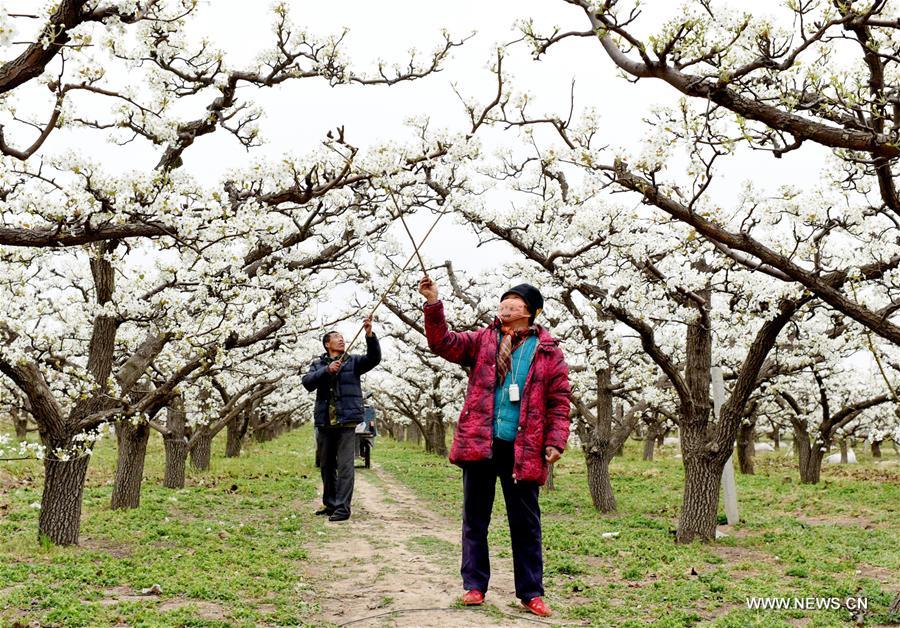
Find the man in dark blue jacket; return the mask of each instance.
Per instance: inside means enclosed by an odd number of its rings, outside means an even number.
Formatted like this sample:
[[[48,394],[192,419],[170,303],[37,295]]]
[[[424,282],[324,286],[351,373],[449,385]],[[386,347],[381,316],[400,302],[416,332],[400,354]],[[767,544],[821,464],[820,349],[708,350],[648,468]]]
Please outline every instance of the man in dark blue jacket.
[[[381,352],[379,342],[372,330],[372,321],[369,317],[364,323],[366,346],[366,355],[345,355],[345,338],[335,330],[324,335],[323,342],[326,352],[313,363],[301,382],[308,391],[316,390],[316,399],[314,411],[314,422],[318,432],[321,446],[321,471],[323,482],[323,508],[317,511],[316,515],[327,515],[330,521],[343,521],[349,519],[351,511],[350,507],[354,484],[355,426],[364,420],[364,408],[360,377],[381,362]]]

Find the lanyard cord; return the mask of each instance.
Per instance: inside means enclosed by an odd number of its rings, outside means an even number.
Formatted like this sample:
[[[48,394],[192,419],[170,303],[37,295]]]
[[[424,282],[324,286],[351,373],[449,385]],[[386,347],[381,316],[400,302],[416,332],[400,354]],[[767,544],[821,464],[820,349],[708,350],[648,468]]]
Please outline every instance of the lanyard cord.
[[[513,383],[518,384],[518,371],[521,364],[521,359],[514,364],[513,378]],[[535,338],[535,345],[532,352],[532,355],[529,359],[533,358],[534,353],[536,352],[537,342],[536,336]],[[528,340],[533,336],[529,336],[522,344],[523,345],[528,342]],[[512,361],[512,354],[511,359]],[[530,368],[530,361],[529,366]]]
[[[521,362],[516,362],[514,372],[512,365],[509,373],[512,374],[513,381],[511,382],[517,385],[518,369]],[[501,381],[500,389],[501,387],[501,404],[506,396],[508,397],[508,388],[510,387],[503,386]],[[521,345],[511,352],[510,359],[512,363],[513,358],[512,354],[528,341],[527,338]],[[532,353],[532,359],[536,351],[538,342],[535,334],[535,344]],[[520,398],[524,391],[523,390],[519,392]],[[501,341],[502,339],[502,331],[501,333]]]

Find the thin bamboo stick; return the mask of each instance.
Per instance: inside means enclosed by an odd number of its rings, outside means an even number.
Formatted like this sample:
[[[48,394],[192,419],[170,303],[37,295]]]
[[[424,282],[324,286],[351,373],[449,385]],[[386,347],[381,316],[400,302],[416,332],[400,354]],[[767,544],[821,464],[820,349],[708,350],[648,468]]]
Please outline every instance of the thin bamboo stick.
[[[397,283],[402,275],[406,270],[411,261],[419,255],[419,250],[428,238],[444,214],[440,213],[419,244],[415,246],[413,254],[407,260],[392,282],[382,295],[376,304],[366,318],[367,320],[372,318],[375,312],[384,302],[387,296]],[[347,359],[350,350],[365,327],[363,324],[357,332],[339,359],[342,363]],[[423,271],[425,269],[424,264],[422,264]]]

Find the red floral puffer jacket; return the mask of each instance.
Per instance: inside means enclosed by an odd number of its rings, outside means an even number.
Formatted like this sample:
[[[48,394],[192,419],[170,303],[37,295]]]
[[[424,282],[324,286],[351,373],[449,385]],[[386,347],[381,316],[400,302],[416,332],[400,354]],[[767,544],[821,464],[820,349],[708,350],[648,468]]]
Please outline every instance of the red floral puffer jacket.
[[[452,362],[471,368],[465,401],[460,415],[450,455],[450,461],[457,464],[488,459],[492,456],[494,391],[495,387],[499,321],[481,330],[470,332],[450,332],[445,319],[443,304],[439,301],[424,307],[426,336],[432,352]],[[513,478],[520,481],[534,481],[542,484],[547,480],[548,466],[543,453],[546,446],[553,446],[563,452],[569,435],[570,389],[567,364],[557,342],[543,327],[539,327],[539,344],[521,396],[520,421],[514,445]]]

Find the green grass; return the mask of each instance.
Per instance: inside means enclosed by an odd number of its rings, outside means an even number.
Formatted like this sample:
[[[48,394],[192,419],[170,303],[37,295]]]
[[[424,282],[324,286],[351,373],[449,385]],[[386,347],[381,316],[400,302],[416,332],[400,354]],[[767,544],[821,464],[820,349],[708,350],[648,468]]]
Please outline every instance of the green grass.
[[[578,452],[569,452],[556,468],[556,490],[542,495],[546,598],[563,619],[584,620],[598,626],[686,626],[699,624],[721,626],[779,626],[801,621],[810,626],[841,626],[854,624],[848,610],[752,611],[747,608],[747,597],[867,597],[869,608],[864,620],[869,625],[889,623],[887,609],[900,586],[900,473],[879,468],[863,457],[861,465],[824,468],[822,484],[811,486],[799,485],[793,463],[779,455],[758,455],[756,476],[737,476],[742,521],[730,536],[714,544],[675,545],[674,534],[682,492],[683,470],[670,448],[650,464],[639,459],[639,446],[629,442],[625,457],[615,458],[611,468],[619,513],[605,516],[593,509],[587,489],[583,459]],[[458,522],[461,503],[461,471],[440,458],[426,454],[414,445],[382,439],[376,452],[377,462],[444,515]],[[509,538],[499,486],[490,541],[501,557],[509,556]],[[617,538],[602,538],[602,532],[620,532]],[[494,568],[510,568],[507,561]]]
[[[742,522],[729,537],[711,545],[675,546],[673,536],[682,490],[682,468],[669,449],[651,464],[638,460],[639,447],[630,442],[625,457],[615,459],[611,468],[620,511],[614,515],[599,515],[590,504],[581,455],[570,451],[557,468],[555,492],[542,494],[547,598],[559,619],[601,626],[735,626],[844,626],[852,622],[846,610],[794,611],[751,611],[746,608],[746,597],[867,597],[867,625],[888,624],[887,607],[900,587],[900,473],[875,466],[863,455],[861,465],[825,468],[821,485],[800,486],[791,461],[775,455],[759,456],[756,476],[737,476]],[[115,441],[102,442],[91,462],[84,502],[80,547],[60,548],[39,544],[36,534],[42,472],[37,462],[0,463],[0,624],[180,626],[262,625],[314,625],[319,623],[317,591],[324,590],[313,578],[307,552],[343,534],[312,515],[319,478],[313,466],[312,433],[307,427],[265,444],[251,444],[239,459],[224,459],[218,442],[209,473],[190,472],[185,490],[163,489],[161,439],[151,439],[140,509],[114,512],[108,508],[115,461]],[[373,459],[395,478],[409,486],[430,508],[457,525],[461,503],[460,469],[411,445],[379,438]],[[432,561],[458,561],[455,546],[425,533],[406,540],[406,548]],[[494,568],[511,569],[509,540],[499,488],[490,540],[503,559]],[[157,583],[163,589],[160,596],[141,596],[140,591]],[[378,604],[389,608],[395,600],[385,594]],[[619,532],[618,538],[602,538],[603,532]]]
[[[108,507],[115,464],[115,440],[101,442],[91,462],[85,494],[79,547],[60,548],[42,545],[37,541],[37,510],[31,505],[40,501],[42,470],[38,462],[1,463],[0,472],[0,625],[39,623],[43,625],[110,625],[118,623],[146,626],[297,625],[309,624],[318,607],[311,583],[304,578],[308,543],[323,536],[325,528],[312,514],[319,475],[312,466],[312,432],[304,428],[267,444],[248,444],[246,455],[229,460],[216,448],[210,472],[189,472],[184,490],[162,488],[163,460],[160,438],[151,438],[140,509],[113,512]],[[163,591],[159,596],[140,596],[140,591],[158,583]]]

